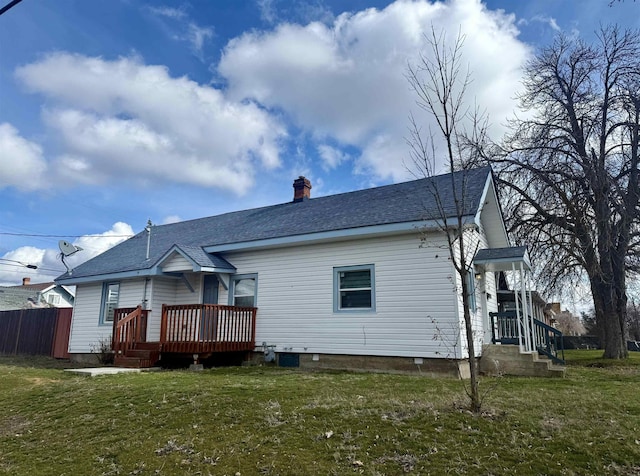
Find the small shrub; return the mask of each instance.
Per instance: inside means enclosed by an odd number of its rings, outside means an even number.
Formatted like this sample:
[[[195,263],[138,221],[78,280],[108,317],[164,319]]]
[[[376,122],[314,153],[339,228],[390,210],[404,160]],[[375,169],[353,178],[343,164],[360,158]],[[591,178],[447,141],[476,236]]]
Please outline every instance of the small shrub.
[[[91,353],[96,354],[98,360],[100,364],[105,365],[113,364],[114,358],[114,353],[111,348],[111,340],[102,336],[97,343],[91,344]]]

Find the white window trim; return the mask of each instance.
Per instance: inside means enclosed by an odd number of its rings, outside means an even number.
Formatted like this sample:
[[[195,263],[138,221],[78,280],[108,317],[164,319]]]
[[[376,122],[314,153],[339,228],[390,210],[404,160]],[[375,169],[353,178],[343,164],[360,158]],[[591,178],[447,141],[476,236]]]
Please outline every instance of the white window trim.
[[[258,283],[258,273],[251,273],[249,274],[233,275],[229,281],[229,286],[228,301],[230,306],[235,306],[235,290],[236,282],[245,279],[254,279],[255,283],[253,299],[253,307],[257,307]]]
[[[360,265],[336,267],[333,268],[334,295],[333,296],[333,308],[334,313],[376,313],[375,273],[375,264],[367,264],[365,265]],[[340,308],[340,272],[359,271],[370,270],[371,284],[370,290],[371,294],[371,307],[367,308]],[[368,289],[370,288],[355,289],[351,289],[351,291]]]
[[[100,315],[100,320],[99,324],[105,326],[113,326],[113,319],[109,320],[105,319],[107,299],[109,287],[112,285],[118,285],[118,303],[116,303],[116,309],[119,304],[120,292],[121,283],[118,281],[112,281],[108,282],[104,282],[103,285],[101,302]]]
[[[470,311],[474,314],[477,310],[477,303],[476,290],[475,273],[473,267],[468,271],[467,278],[467,282],[468,302]]]

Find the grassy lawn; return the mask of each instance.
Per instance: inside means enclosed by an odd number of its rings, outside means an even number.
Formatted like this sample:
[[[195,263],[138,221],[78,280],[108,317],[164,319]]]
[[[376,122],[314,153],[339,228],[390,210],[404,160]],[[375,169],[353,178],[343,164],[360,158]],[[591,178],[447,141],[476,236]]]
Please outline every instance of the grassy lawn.
[[[448,474],[565,474],[569,475],[640,474],[640,354],[622,365],[607,365],[592,351],[571,351],[567,355],[571,362],[565,379],[503,378],[482,380],[482,387],[489,390],[483,416],[474,416],[463,410],[464,395],[460,381],[401,375],[349,373],[310,373],[265,367],[211,369],[203,372],[169,371],[88,378],[65,374],[53,360],[0,357],[0,475],[239,475]]]

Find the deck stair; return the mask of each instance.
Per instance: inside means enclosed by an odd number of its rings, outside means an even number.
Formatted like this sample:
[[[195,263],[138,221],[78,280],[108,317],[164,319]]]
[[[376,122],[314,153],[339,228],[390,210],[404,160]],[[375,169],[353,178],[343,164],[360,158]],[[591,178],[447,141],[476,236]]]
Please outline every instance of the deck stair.
[[[134,344],[134,347],[130,349],[126,349],[120,353],[116,353],[114,359],[114,365],[119,367],[136,368],[149,368],[154,366],[160,359],[161,344],[158,342],[140,342]]]

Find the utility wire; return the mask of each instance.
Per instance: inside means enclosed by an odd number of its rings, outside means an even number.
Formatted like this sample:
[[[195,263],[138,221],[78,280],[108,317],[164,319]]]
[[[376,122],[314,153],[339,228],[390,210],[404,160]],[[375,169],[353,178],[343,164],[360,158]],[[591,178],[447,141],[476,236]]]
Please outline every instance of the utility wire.
[[[45,271],[58,272],[62,273],[66,271],[64,270],[46,268],[38,266],[37,269],[27,268],[27,266],[17,264],[7,263],[0,262],[0,266],[10,266],[30,269],[34,271],[41,270]]]
[[[0,9],[0,15],[1,15],[16,5],[22,1],[23,0],[12,0],[12,1]]]
[[[81,238],[85,237],[100,238],[126,238],[134,236],[133,234],[121,235],[104,235],[100,234],[70,235],[39,234],[20,233],[6,232],[0,232],[0,235],[13,236],[37,237],[56,238]]]

